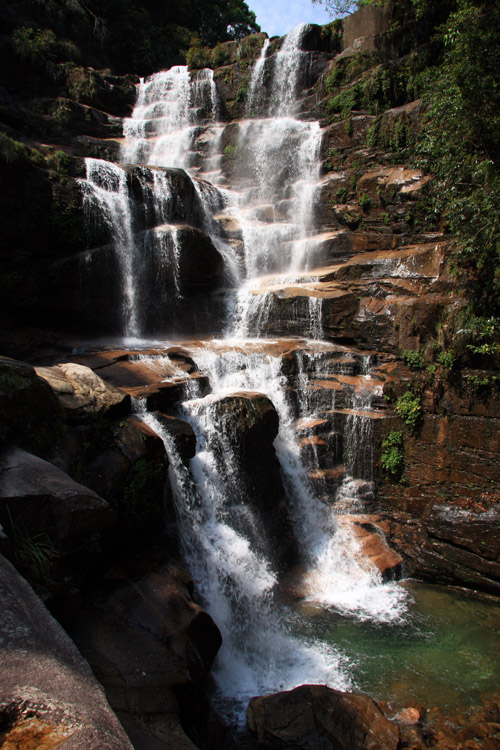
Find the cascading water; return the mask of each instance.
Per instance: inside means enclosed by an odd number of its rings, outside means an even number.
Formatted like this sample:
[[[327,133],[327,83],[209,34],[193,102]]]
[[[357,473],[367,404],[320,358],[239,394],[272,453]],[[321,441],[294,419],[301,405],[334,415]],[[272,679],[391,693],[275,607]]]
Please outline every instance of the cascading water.
[[[350,687],[348,660],[334,649],[313,640],[307,643],[293,633],[293,617],[274,595],[280,579],[259,530],[262,519],[251,508],[241,488],[232,444],[215,425],[213,408],[217,398],[238,391],[261,392],[271,400],[281,421],[275,447],[304,565],[308,599],[342,611],[381,621],[399,618],[404,606],[403,595],[395,586],[384,586],[376,569],[362,558],[348,522],[320,498],[309,475],[315,467],[303,461],[295,419],[325,422],[339,409],[332,396],[329,405],[308,390],[311,378],[341,377],[343,355],[330,373],[331,344],[302,341],[303,359],[295,350],[296,383],[294,404],[282,356],[264,339],[247,342],[247,336],[259,336],[273,312],[273,296],[286,284],[298,283],[310,264],[310,251],[314,237],[314,201],[319,184],[321,132],[319,123],[296,119],[300,104],[298,71],[306,53],[299,49],[306,27],[299,27],[287,36],[278,53],[270,56],[266,41],[252,73],[245,121],[240,122],[230,186],[223,189],[198,178],[211,174],[220,185],[222,129],[212,71],[200,71],[193,78],[182,65],[140,82],[136,109],[125,125],[122,158],[126,162],[187,170],[200,205],[200,224],[224,259],[228,276],[235,288],[226,323],[227,338],[201,345],[186,345],[199,370],[209,375],[212,394],[204,399],[195,393],[179,407],[179,415],[193,426],[197,439],[197,452],[187,470],[168,434],[151,413],[142,416],[163,438],[170,460],[170,475],[186,559],[205,604],[223,633],[223,646],[215,670],[221,695],[236,702],[238,712],[252,695],[291,687],[306,682],[319,682],[343,689]],[[119,201],[126,202],[126,171],[112,164],[109,168],[109,187],[103,177],[107,167],[89,168],[85,190],[113,225],[118,253],[123,255],[124,296],[126,310],[124,331],[128,336],[148,333],[141,325],[138,250],[131,217]],[[180,298],[177,236],[181,228],[170,221],[170,185],[162,171],[140,166],[151,175],[141,189],[154,220],[166,229],[171,243],[163,246],[163,256],[169,260],[174,297]],[[358,449],[365,425],[361,412],[371,409],[371,401],[362,388],[350,403],[351,415],[345,418],[347,454]],[[361,469],[351,461],[336,496],[345,504],[355,497],[357,479],[371,480],[370,467]],[[322,338],[322,297],[312,294],[304,301],[310,321],[307,333],[313,340]],[[239,228],[242,242],[230,244],[220,227],[221,216]],[[260,90],[270,78],[269,97]]]

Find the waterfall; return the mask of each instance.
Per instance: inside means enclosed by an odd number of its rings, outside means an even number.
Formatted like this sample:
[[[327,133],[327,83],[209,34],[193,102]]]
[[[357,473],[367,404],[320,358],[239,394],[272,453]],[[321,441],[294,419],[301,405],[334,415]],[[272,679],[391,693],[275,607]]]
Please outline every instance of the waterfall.
[[[185,228],[174,210],[175,192],[168,170],[185,170],[197,208],[197,229],[206,235],[225,261],[227,311],[224,337],[203,342],[187,341],[183,345],[201,373],[210,376],[211,394],[203,398],[195,391],[177,408],[177,415],[192,425],[197,441],[197,453],[187,467],[160,421],[143,410],[142,417],[163,439],[170,461],[169,475],[175,502],[184,557],[196,582],[197,592],[223,632],[223,645],[214,671],[226,714],[229,700],[240,717],[251,695],[289,688],[305,682],[324,683],[344,690],[352,685],[346,656],[312,639],[306,643],[294,629],[294,615],[278,595],[282,582],[262,520],[246,493],[233,442],[216,421],[217,401],[236,393],[259,393],[270,399],[279,417],[279,431],[274,443],[283,489],[305,572],[301,583],[305,598],[348,615],[382,622],[400,619],[405,605],[403,592],[394,584],[384,585],[376,568],[362,556],[347,514],[362,510],[361,495],[371,493],[373,476],[371,437],[374,398],[378,393],[369,358],[353,350],[323,342],[323,299],[315,284],[312,249],[316,235],[314,208],[320,183],[321,124],[300,118],[301,97],[299,72],[309,53],[300,50],[307,25],[290,32],[273,56],[267,40],[252,70],[245,119],[231,128],[239,131],[230,166],[221,151],[224,133],[212,70],[191,74],[184,65],[154,75],[138,84],[137,105],[125,125],[121,160],[133,165],[144,204],[139,212],[148,229],[140,234],[134,224],[132,198],[125,168],[88,160],[84,189],[87,202],[104,215],[121,262],[126,335],[147,335],[151,329],[148,306],[172,306],[171,322],[175,328],[184,301],[180,267],[182,251],[180,237]],[[276,315],[276,300],[287,299],[287,288],[304,285],[286,314],[306,339],[289,342],[264,338]],[[152,247],[169,294],[151,285],[152,274],[144,271]]]
[[[262,47],[259,57],[253,66],[248,90],[246,108],[246,115],[250,116],[255,112],[260,111],[264,105],[266,97],[264,83],[265,67],[267,52],[270,44],[269,39],[266,38]]]
[[[138,333],[137,293],[134,277],[136,262],[132,212],[128,188],[127,173],[117,165],[101,160],[87,158],[86,163],[86,180],[80,180],[84,195],[84,210],[88,218],[88,223],[92,222],[92,213],[97,211],[108,227],[117,256],[121,277],[121,283],[123,292],[121,315],[124,334],[128,337],[136,337]]]

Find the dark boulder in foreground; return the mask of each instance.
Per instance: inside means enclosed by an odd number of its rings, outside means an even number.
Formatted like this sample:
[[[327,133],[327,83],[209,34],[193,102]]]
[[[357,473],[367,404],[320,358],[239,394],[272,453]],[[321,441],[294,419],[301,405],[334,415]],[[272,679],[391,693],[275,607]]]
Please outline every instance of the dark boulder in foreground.
[[[106,701],[103,690],[92,674],[90,668],[67,635],[51,616],[26,582],[4,558],[0,556],[0,658],[2,665],[2,678],[0,684],[0,718],[2,747],[75,750],[131,750],[132,746]]]
[[[287,748],[293,750],[397,750],[399,739],[399,728],[384,717],[374,701],[366,695],[347,693],[331,689],[323,685],[303,685],[293,690],[251,699],[246,716],[249,727],[256,737],[258,748],[269,750]]]

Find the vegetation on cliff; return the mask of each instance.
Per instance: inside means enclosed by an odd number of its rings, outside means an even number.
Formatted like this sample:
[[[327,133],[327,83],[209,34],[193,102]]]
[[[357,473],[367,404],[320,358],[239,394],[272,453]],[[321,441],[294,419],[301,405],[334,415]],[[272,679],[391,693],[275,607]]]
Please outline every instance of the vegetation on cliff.
[[[184,55],[193,38],[212,46],[231,39],[240,39],[246,35],[260,30],[254,14],[243,0],[196,0],[189,2],[165,3],[158,0],[106,0],[83,2],[76,0],[55,1],[25,0],[14,2],[7,0],[0,12],[0,19],[5,30],[0,39],[0,58],[2,62],[2,76],[7,86],[14,80],[24,87],[34,87],[42,78],[47,85],[57,74],[57,65],[70,62],[102,68],[110,66],[116,74],[131,73],[143,75],[184,62]]]

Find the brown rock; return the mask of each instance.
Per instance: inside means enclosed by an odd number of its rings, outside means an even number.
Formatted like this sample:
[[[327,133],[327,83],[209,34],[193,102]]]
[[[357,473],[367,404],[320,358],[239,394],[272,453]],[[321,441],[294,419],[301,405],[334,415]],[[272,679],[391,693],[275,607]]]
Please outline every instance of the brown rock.
[[[268,750],[286,747],[303,750],[390,750],[397,750],[400,729],[385,718],[373,700],[365,695],[340,692],[321,685],[304,685],[290,691],[251,699],[248,709],[247,717],[249,728],[256,737],[258,747]]]
[[[72,635],[104,687],[109,701],[132,736],[140,738],[142,747],[156,747],[155,742],[163,741],[167,747],[194,748],[181,727],[181,721],[196,735],[198,723],[203,722],[207,709],[204,688],[206,678],[221,643],[221,637],[217,627],[208,614],[192,601],[189,592],[191,581],[185,572],[172,565],[140,563],[129,568],[115,568],[106,575],[106,589],[85,606],[76,623]],[[186,699],[179,703],[180,695]]]
[[[403,559],[396,551],[390,548],[380,528],[372,522],[367,520],[362,516],[352,516],[350,519],[355,537],[360,545],[360,551],[363,556],[368,558],[379,571],[384,581],[393,580],[401,574]]]

